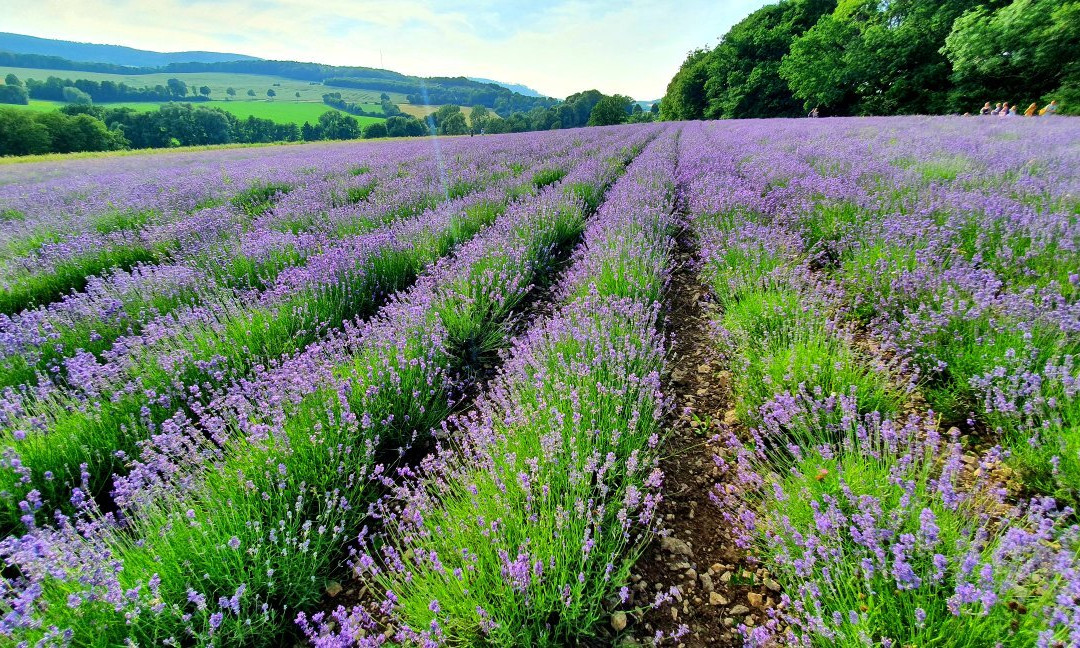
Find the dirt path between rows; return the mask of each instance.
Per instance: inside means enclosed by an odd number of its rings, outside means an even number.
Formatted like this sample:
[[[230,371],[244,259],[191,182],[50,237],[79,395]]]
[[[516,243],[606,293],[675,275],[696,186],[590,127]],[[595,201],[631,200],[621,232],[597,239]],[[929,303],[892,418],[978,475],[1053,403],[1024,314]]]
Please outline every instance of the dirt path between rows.
[[[696,252],[692,235],[685,231],[677,240],[676,263],[668,296],[667,332],[671,340],[670,375],[664,391],[674,399],[674,414],[669,424],[665,455],[660,466],[664,473],[663,500],[660,509],[667,535],[657,539],[647,548],[632,573],[633,606],[641,608],[651,605],[658,593],[677,588],[670,601],[632,617],[620,645],[677,645],[689,648],[743,646],[737,627],[741,624],[756,625],[765,620],[765,609],[778,600],[777,586],[751,564],[730,538],[720,510],[711,502],[709,494],[718,478],[711,439],[734,421],[729,374],[712,338],[708,290],[699,280],[693,264]],[[676,640],[671,639],[685,624],[686,632]]]

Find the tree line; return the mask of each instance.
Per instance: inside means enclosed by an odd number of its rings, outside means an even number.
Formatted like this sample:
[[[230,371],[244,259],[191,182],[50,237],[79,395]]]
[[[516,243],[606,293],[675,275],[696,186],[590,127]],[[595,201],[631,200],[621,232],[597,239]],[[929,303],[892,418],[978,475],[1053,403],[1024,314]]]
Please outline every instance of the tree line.
[[[783,0],[754,12],[729,30],[715,48],[692,51],[667,87],[659,112],[664,119],[703,119],[799,116],[816,107],[825,115],[877,115],[973,113],[986,101],[1007,101],[1013,104],[1059,100],[1065,112],[1080,113],[1080,0]]]
[[[72,103],[54,111],[38,113],[16,108],[0,109],[0,155],[18,155],[223,144],[330,140],[437,135],[481,135],[606,125],[650,121],[656,118],[656,109],[645,111],[629,97],[603,94],[595,89],[573,95],[557,106],[515,112],[504,118],[485,106],[474,106],[469,117],[458,105],[445,105],[423,119],[401,114],[362,126],[355,117],[338,110],[328,110],[314,123],[282,124],[252,116],[242,119],[219,108],[189,103],[167,103],[152,111],[139,111],[128,107],[110,108],[86,103]]]
[[[181,99],[189,101],[207,101],[211,92],[208,86],[199,87],[191,86],[179,79],[171,78],[163,85],[137,87],[108,80],[100,81],[84,79],[62,79],[52,75],[43,81],[32,78],[21,81],[15,74],[8,74],[2,87],[0,85],[0,103],[29,103],[25,101],[4,101],[4,92],[12,93],[14,88],[22,88],[24,98],[57,101],[71,101],[70,96],[80,97],[84,95],[94,102],[101,103],[124,102],[167,102]],[[78,92],[73,96],[72,89]],[[192,96],[188,96],[189,90]]]
[[[380,111],[369,111],[364,109],[361,103],[350,102],[343,99],[340,92],[324,93],[321,98],[325,104],[352,115],[360,116],[379,117],[389,117],[402,115],[402,112],[398,106],[392,102],[387,94],[382,93],[380,97]]]

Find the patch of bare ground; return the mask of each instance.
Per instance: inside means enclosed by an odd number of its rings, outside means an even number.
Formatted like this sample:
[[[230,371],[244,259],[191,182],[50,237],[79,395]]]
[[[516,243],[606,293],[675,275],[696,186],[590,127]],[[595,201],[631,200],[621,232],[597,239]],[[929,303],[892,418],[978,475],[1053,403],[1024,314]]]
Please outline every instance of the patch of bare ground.
[[[673,343],[666,392],[676,402],[665,443],[663,501],[660,507],[665,532],[648,546],[631,575],[632,602],[628,605],[642,611],[629,615],[630,624],[620,639],[621,645],[677,645],[689,648],[743,646],[738,626],[761,624],[767,617],[767,610],[779,601],[779,587],[737,547],[719,510],[709,495],[720,476],[714,462],[714,435],[735,424],[729,374],[712,338],[707,288],[701,284],[693,266],[694,252],[692,237],[686,232],[679,239],[677,263],[670,287],[667,327]],[[650,606],[659,592],[670,592],[673,586],[678,588],[670,601],[654,608]],[[673,641],[682,626],[686,628],[681,637]]]

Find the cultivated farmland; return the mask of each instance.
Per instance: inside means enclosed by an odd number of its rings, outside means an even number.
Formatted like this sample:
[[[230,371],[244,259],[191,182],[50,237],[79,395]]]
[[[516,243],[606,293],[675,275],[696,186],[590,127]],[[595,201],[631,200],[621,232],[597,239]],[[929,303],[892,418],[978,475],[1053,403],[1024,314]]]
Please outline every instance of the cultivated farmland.
[[[601,645],[774,646],[1080,646],[1080,366],[1080,134],[1069,119],[873,118],[652,124],[494,136],[218,150],[4,165],[0,175],[0,555],[4,563],[0,635],[14,645],[597,646]]]

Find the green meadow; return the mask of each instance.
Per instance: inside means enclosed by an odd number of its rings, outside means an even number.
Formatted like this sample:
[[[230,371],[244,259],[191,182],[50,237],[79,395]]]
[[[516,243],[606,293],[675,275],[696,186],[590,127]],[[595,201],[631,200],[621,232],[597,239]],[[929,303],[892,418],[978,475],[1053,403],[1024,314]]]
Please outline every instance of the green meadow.
[[[278,123],[295,123],[299,125],[306,121],[314,124],[324,112],[335,109],[320,102],[283,100],[279,97],[272,101],[264,100],[209,101],[196,104],[224,110],[242,119],[252,116],[272,120]],[[11,105],[4,106],[43,112],[57,109],[66,104],[62,102],[39,100],[31,100],[27,106]],[[150,111],[156,109],[163,104],[155,102],[120,102],[96,104],[102,107],[109,108],[129,107],[141,111]],[[382,120],[374,117],[355,116],[361,126]],[[363,109],[372,112],[381,112],[381,104],[363,104]]]

